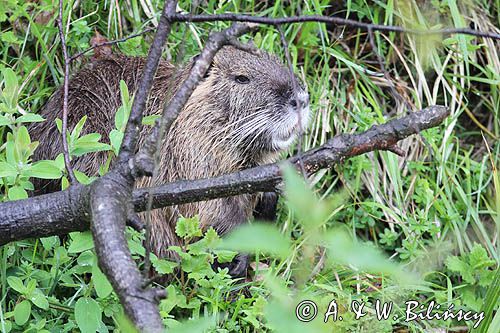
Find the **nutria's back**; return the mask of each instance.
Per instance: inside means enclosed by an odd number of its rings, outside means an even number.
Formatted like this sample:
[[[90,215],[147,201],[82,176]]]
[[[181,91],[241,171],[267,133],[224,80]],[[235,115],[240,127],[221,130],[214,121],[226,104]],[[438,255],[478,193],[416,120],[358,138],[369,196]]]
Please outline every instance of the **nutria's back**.
[[[263,52],[249,52],[225,46],[216,56],[206,76],[197,87],[167,135],[161,150],[160,183],[180,179],[197,179],[220,175],[276,160],[280,152],[291,144],[301,128],[307,124],[308,112],[308,95],[295,78],[275,57]],[[119,87],[120,80],[124,80],[132,93],[135,89],[146,59],[114,56],[90,64],[71,78],[69,86],[68,121],[70,129],[86,114],[88,118],[84,131],[101,133],[104,143],[114,125],[114,114],[121,103]],[[165,255],[167,246],[179,243],[173,227],[179,215],[188,216],[199,215],[201,224],[205,226],[214,226],[221,234],[250,218],[255,205],[256,195],[243,195],[234,197],[177,206],[154,211],[152,217],[153,229],[151,241],[157,254]],[[34,125],[31,131],[34,140],[41,141],[35,153],[35,159],[52,159],[62,152],[61,137],[53,120],[61,115],[62,89],[59,89],[40,113],[48,120]],[[173,79],[174,67],[163,60],[159,66],[145,114],[160,113],[164,102],[178,87],[190,68],[190,62]],[[73,162],[75,168],[90,175],[96,175],[99,167],[107,159],[107,153],[95,153],[76,158]],[[138,186],[150,185],[150,178],[138,181]],[[146,135],[147,130],[142,130],[141,142]],[[47,187],[44,191],[53,190]]]

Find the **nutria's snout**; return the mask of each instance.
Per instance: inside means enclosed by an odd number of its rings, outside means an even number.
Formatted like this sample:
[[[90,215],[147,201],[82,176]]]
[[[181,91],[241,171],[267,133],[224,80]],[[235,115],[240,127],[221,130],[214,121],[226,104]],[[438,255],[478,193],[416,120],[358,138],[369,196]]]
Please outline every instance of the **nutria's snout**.
[[[310,112],[309,111],[309,95],[302,87],[298,87],[296,93],[291,94],[285,107],[285,113],[281,120],[281,121],[276,122],[275,126],[271,128],[271,144],[274,150],[283,150],[288,148],[295,140],[308,126]]]

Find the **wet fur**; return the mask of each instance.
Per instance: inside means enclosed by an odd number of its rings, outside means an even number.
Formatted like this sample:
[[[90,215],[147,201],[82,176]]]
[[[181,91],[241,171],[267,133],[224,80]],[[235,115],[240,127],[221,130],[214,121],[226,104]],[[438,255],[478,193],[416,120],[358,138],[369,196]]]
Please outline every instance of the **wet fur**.
[[[161,164],[158,184],[181,179],[196,179],[216,176],[261,164],[277,161],[280,149],[270,144],[271,138],[266,131],[280,127],[280,117],[286,117],[284,109],[294,93],[289,71],[282,66],[276,58],[265,53],[251,54],[226,46],[216,57],[207,76],[197,87],[167,135],[161,151]],[[86,114],[88,118],[82,134],[96,132],[101,134],[103,143],[108,141],[108,133],[114,126],[114,113],[121,106],[119,81],[124,79],[131,92],[135,90],[146,59],[120,56],[113,56],[89,64],[72,77],[69,86],[69,129],[73,127]],[[188,217],[198,214],[203,228],[213,226],[221,235],[251,219],[259,195],[241,195],[233,197],[181,205],[152,211],[152,233],[150,241],[154,252],[160,256],[168,256],[167,246],[181,244],[175,233],[175,223],[180,215]],[[55,119],[61,115],[62,89],[58,89],[40,113],[47,121],[33,125],[29,132],[40,144],[34,155],[35,160],[55,158],[62,151],[61,136],[55,125]],[[163,60],[159,65],[146,111],[146,115],[161,113],[163,101],[168,100],[188,72],[191,64],[187,64],[174,79],[174,66]],[[107,160],[107,152],[88,154],[73,160],[74,168],[89,175],[97,175],[99,167]],[[52,182],[40,181],[35,184],[38,193],[56,191],[59,185]],[[252,81],[245,85],[234,82],[234,75],[247,75]],[[152,179],[144,178],[137,182],[138,187],[151,186]],[[248,133],[252,134],[252,125],[261,126],[262,130],[246,137]],[[141,133],[141,144],[147,134],[148,129],[144,128]]]

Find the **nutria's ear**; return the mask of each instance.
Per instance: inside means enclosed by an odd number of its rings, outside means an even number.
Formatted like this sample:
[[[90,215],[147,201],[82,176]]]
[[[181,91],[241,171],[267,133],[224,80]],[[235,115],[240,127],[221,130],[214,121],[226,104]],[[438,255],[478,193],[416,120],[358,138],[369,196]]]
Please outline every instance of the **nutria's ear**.
[[[208,68],[204,76],[204,78],[207,78],[209,76],[211,71],[213,67],[213,63],[211,63]],[[196,55],[191,59],[191,68],[194,65],[195,61],[199,58],[200,54]]]

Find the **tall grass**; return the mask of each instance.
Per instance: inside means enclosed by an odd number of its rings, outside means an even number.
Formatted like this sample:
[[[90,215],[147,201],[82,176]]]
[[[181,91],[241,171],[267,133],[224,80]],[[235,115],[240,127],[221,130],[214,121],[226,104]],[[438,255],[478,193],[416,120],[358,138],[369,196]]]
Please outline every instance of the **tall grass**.
[[[161,303],[162,316],[169,327],[180,327],[178,321],[207,317],[198,327],[218,327],[220,332],[283,330],[338,331],[423,331],[435,328],[463,331],[472,327],[473,322],[423,320],[404,322],[405,300],[418,299],[424,304],[434,301],[446,308],[452,302],[456,308],[484,312],[488,315],[479,328],[480,332],[497,332],[499,325],[498,305],[500,201],[498,172],[500,125],[500,42],[460,35],[418,38],[407,34],[375,33],[376,51],[382,55],[387,75],[382,72],[366,32],[346,27],[328,26],[318,23],[290,24],[285,29],[295,70],[306,84],[310,94],[313,117],[301,147],[294,147],[289,153],[318,146],[336,134],[362,131],[389,118],[415,111],[430,104],[445,104],[451,109],[451,115],[444,125],[403,141],[400,145],[407,155],[400,157],[388,152],[376,152],[352,159],[312,177],[308,182],[314,193],[311,205],[329,210],[318,224],[322,234],[335,230],[347,238],[332,237],[329,244],[318,244],[297,208],[293,196],[281,200],[277,227],[290,246],[280,255],[257,251],[248,281],[236,284],[223,274],[200,277],[168,286],[169,297]],[[105,279],[92,268],[95,258],[90,237],[87,233],[74,233],[68,237],[21,241],[0,247],[0,327],[2,331],[69,331],[82,329],[74,314],[78,299],[95,300],[100,312],[99,332],[108,331],[118,326],[127,331],[116,296],[108,291]],[[397,24],[412,28],[471,27],[483,31],[500,31],[500,4],[499,0],[385,1],[349,0],[343,3],[320,0],[290,1],[209,1],[200,3],[196,12],[213,13],[234,12],[273,16],[321,14],[345,17],[382,24]],[[5,2],[0,9],[0,69],[12,68],[19,79],[19,107],[26,111],[37,112],[61,81],[63,71],[60,45],[55,24],[56,2],[19,2]],[[69,52],[74,54],[87,48],[96,30],[111,41],[158,24],[161,0],[110,0],[96,3],[83,1],[64,1],[64,11]],[[227,27],[227,23],[176,24],[169,39],[165,56],[179,63],[197,54],[210,31]],[[323,312],[331,300],[336,299],[345,320],[326,324],[317,319],[308,326],[294,319],[295,304],[306,298],[315,299]],[[353,299],[373,305],[376,299],[393,302],[398,319],[378,321],[371,309],[364,318],[355,319],[348,306]],[[285,59],[278,32],[272,27],[262,26],[253,38],[257,46]],[[148,35],[119,44],[114,51],[136,56],[146,55],[152,36]],[[401,282],[394,270],[384,273],[381,265],[372,270],[362,259],[371,260],[372,249],[390,259],[377,260],[412,274],[411,280]],[[23,301],[31,294],[17,285],[12,277],[19,277],[24,287],[35,286],[34,293],[47,300],[48,307],[32,302],[27,321],[21,320]],[[6,158],[7,132],[16,132],[16,127],[0,126],[0,162]],[[129,230],[130,246],[139,263],[142,259],[141,236]],[[186,59],[176,58],[184,32]],[[1,200],[7,200],[8,184],[0,181]],[[179,9],[188,12],[192,5],[190,1],[179,1]],[[340,191],[347,196],[336,205],[330,204]],[[90,60],[81,59],[73,65],[74,72]],[[191,260],[207,260],[189,251]],[[342,252],[342,248],[352,250],[355,257]],[[358,252],[353,244],[362,244]],[[2,90],[6,81],[2,74]]]

